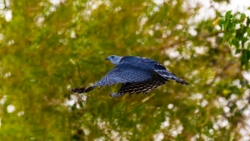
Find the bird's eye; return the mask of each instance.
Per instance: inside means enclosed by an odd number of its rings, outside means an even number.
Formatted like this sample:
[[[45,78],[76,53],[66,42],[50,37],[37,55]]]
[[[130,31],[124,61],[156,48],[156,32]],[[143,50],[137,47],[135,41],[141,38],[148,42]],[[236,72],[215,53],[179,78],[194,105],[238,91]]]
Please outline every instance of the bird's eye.
[[[114,58],[114,56],[111,56],[111,58]]]

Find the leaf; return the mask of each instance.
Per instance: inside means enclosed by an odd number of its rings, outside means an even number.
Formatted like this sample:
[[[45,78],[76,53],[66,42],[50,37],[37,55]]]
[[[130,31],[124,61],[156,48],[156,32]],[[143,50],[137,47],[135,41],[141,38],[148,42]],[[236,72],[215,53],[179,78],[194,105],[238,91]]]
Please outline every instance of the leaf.
[[[250,28],[247,28],[247,32],[246,30],[248,36],[250,36]]]
[[[241,51],[242,50],[236,49],[235,54],[239,54]]]
[[[250,23],[250,17],[247,17],[247,23],[246,21],[247,27],[249,27]]]
[[[248,50],[244,49],[243,51],[242,49],[241,63],[241,65],[245,66],[246,69],[250,68],[249,67],[250,54],[250,50]]]
[[[247,43],[245,42],[249,40],[249,38],[247,37],[242,37],[241,41],[242,47],[243,48],[244,48],[244,44]]]
[[[230,24],[230,26],[229,30],[231,31],[235,31],[234,30],[236,26],[236,23],[234,22],[230,22],[229,26]]]
[[[230,43],[230,45],[233,45],[237,48],[235,49],[239,49],[240,44],[239,46],[239,40],[237,38],[233,38]]]
[[[247,16],[243,13],[242,12],[240,19],[241,17],[241,22],[244,22],[246,17]]]
[[[232,13],[231,9],[230,11],[227,11],[225,17],[225,21],[229,21],[231,19],[232,15],[231,13]]]
[[[218,24],[221,28],[221,30],[223,30],[223,26],[225,21],[223,20],[225,19],[219,19]]]

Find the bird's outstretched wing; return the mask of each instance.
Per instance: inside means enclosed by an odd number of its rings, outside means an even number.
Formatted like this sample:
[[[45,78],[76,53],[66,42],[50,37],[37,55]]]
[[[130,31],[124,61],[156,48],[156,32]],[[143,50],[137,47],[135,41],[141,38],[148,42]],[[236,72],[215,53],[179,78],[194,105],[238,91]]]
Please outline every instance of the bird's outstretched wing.
[[[115,68],[108,72],[101,80],[97,82],[92,86],[85,88],[75,88],[71,89],[71,91],[77,93],[81,93],[88,92],[94,89],[95,87],[100,86],[102,87],[103,86],[111,85],[121,83],[125,84],[126,83],[137,83],[146,81],[152,78],[152,76],[154,72],[146,67],[144,68],[135,65],[133,64],[123,63],[115,66]]]
[[[120,83],[129,83],[142,82],[151,79],[154,72],[151,70],[147,68],[142,68],[133,64],[132,64],[123,63],[118,65],[116,67],[109,72],[99,81],[93,86],[103,86],[115,84]]]

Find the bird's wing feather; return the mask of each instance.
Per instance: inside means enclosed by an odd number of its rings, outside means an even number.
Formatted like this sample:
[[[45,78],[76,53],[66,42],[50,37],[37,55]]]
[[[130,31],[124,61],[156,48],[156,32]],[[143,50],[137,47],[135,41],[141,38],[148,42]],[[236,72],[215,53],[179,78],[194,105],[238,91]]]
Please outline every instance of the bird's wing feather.
[[[131,94],[136,93],[136,94],[143,93],[145,94],[152,90],[156,89],[157,87],[162,85],[166,83],[167,80],[163,78],[157,74],[158,75],[155,75],[150,79],[146,81],[134,83],[128,83],[122,84],[121,88],[120,89],[117,93],[113,93],[109,96],[113,97],[117,97],[122,96],[127,93],[131,95]]]
[[[189,83],[179,78],[174,74],[166,70],[166,68],[160,64],[156,63],[158,64],[155,64],[154,69],[154,71],[164,78],[168,80],[170,80],[168,79],[174,80],[179,83],[183,84],[188,85]]]
[[[101,80],[97,82],[94,86],[103,86],[115,84],[120,83],[127,83],[142,82],[152,78],[153,72],[153,71],[146,67],[142,68],[133,64],[124,63],[116,65],[116,67],[106,74]]]

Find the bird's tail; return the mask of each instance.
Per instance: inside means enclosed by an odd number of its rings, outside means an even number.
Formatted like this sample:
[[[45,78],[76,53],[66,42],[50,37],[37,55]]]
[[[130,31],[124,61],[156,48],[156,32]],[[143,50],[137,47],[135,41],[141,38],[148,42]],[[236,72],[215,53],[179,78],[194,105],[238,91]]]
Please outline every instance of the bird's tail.
[[[185,81],[184,80],[179,78],[174,74],[165,70],[155,70],[158,74],[167,80],[169,79],[174,80],[179,83],[187,85],[189,85],[189,83]]]
[[[85,93],[90,91],[94,89],[96,86],[89,86],[91,87],[82,88],[84,87],[79,87],[70,89],[71,92],[78,93]]]

